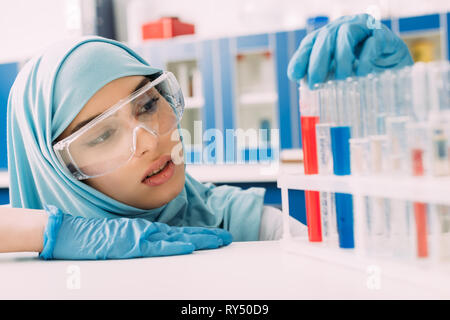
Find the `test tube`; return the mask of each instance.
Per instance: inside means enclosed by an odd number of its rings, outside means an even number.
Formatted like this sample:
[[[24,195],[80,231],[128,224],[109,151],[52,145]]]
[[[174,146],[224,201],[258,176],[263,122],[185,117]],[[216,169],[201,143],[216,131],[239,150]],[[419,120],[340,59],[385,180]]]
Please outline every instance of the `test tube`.
[[[396,168],[393,162],[391,168],[391,173],[402,175],[424,176],[426,167],[426,158],[428,130],[426,125],[422,123],[426,118],[428,105],[426,100],[422,100],[426,95],[427,90],[426,85],[427,74],[422,72],[421,65],[419,64],[412,68],[408,67],[398,72],[396,84],[396,90],[401,99],[397,99],[394,103],[397,108],[392,111],[393,116],[390,120],[389,124],[390,150],[388,151],[397,155],[399,160],[398,165],[402,167]],[[418,258],[425,258],[429,256],[428,225],[428,204],[421,202],[413,202],[413,208],[415,225],[416,245],[416,254]],[[416,138],[414,142],[410,143],[410,150],[408,153],[408,135],[410,140]],[[405,172],[401,168],[407,168],[410,167],[411,172]],[[407,146],[406,153],[404,153],[403,146]],[[404,106],[410,105],[410,111]],[[407,159],[403,159],[403,154],[407,155]]]
[[[434,261],[437,262],[446,261],[450,260],[450,206],[444,205],[438,204],[440,205],[433,205],[431,210],[433,215],[434,221],[432,249]]]
[[[352,117],[351,122],[352,133],[349,141],[350,145],[350,152],[351,174],[356,177],[369,174],[369,146],[368,131],[369,107],[372,107],[371,100],[371,96],[373,93],[368,90],[371,81],[371,77],[359,77],[352,80],[348,78],[347,89],[349,92],[349,104],[351,108],[350,113]],[[358,195],[354,195],[353,200],[355,233],[355,240],[357,244],[358,253],[363,254],[367,254],[370,245],[367,240],[367,231],[365,230],[367,225],[367,217],[369,206],[369,197]]]
[[[360,79],[360,88],[362,96],[362,104],[365,105],[364,109],[365,131],[367,135],[368,163],[366,164],[368,173],[374,176],[378,176],[385,171],[386,163],[385,159],[387,152],[387,138],[385,130],[385,123],[386,115],[385,106],[379,98],[382,96],[379,78],[379,75],[374,74],[370,74],[365,77]],[[366,239],[365,238],[367,254],[378,255],[386,253],[387,244],[385,240],[387,232],[387,226],[388,200],[380,197],[365,197]],[[364,130],[361,127],[360,131]]]
[[[380,77],[383,93],[382,95],[387,117],[385,123],[387,139],[387,161],[386,172],[393,177],[403,177],[409,174],[407,168],[409,163],[408,152],[408,135],[407,126],[410,121],[411,107],[411,68],[407,67],[395,72],[389,71],[384,72]],[[396,257],[410,257],[410,246],[412,239],[411,227],[412,229],[410,203],[404,200],[396,199],[389,199],[386,213],[385,240],[386,238],[389,253]]]
[[[335,175],[351,175],[350,154],[350,146],[349,141],[351,137],[351,98],[352,91],[346,89],[351,81],[345,80],[338,80],[336,83],[336,95],[337,106],[335,114],[335,120],[333,125],[330,129],[333,163],[333,171]],[[353,199],[351,194],[336,193],[335,198],[337,225],[339,240],[339,246],[342,248],[354,248],[353,212]]]
[[[333,113],[336,109],[336,100],[334,86],[332,81],[329,81],[317,87],[317,89],[319,100],[319,114],[320,120],[316,127],[317,148],[318,168],[319,174],[325,175],[329,175],[333,174],[333,170],[331,144],[330,128],[333,126]],[[320,192],[320,207],[322,226],[322,240],[332,245],[337,242],[338,236],[337,231],[334,194],[330,192]]]
[[[429,112],[428,121],[430,128],[430,143],[431,147],[429,153],[430,168],[426,173],[434,177],[444,176],[448,175],[450,170],[449,147],[449,137],[448,132],[450,125],[450,111],[449,98],[450,92],[449,85],[449,65],[448,61],[428,63],[426,66],[427,74],[427,83]],[[429,238],[429,255],[433,260],[438,261],[444,260],[450,258],[449,253],[450,243],[449,232],[450,210],[449,206],[438,204],[428,205],[431,234]]]
[[[434,176],[443,176],[448,175],[450,170],[449,163],[448,141],[445,133],[446,127],[448,124],[442,116],[442,112],[448,111],[450,107],[448,103],[448,94],[449,96],[448,83],[446,86],[446,76],[448,82],[448,62],[428,63],[428,78],[429,84],[428,88],[429,92],[430,114],[429,120],[432,128],[431,139],[432,137],[432,149],[431,153],[432,157],[432,170]]]
[[[364,175],[368,173],[369,161],[369,141],[367,137],[368,118],[367,107],[367,103],[365,93],[366,82],[371,81],[366,77],[348,82],[347,86],[348,86],[347,90],[350,90],[350,104],[352,109],[350,113],[353,119],[351,120],[352,124],[352,137],[349,141],[350,145],[350,153],[351,157],[350,161],[351,165],[351,171],[352,175]]]
[[[388,116],[386,119],[386,131],[388,139],[388,170],[391,175],[404,175],[408,174],[406,165],[407,161],[407,136],[406,125],[410,119],[406,105],[401,98],[402,97],[401,92],[404,91],[399,73],[395,73],[391,71],[385,71],[382,80],[385,86],[384,93],[386,96],[386,100],[388,112]]]
[[[300,84],[300,103],[301,127],[303,151],[304,165],[304,171],[306,175],[318,174],[317,146],[316,141],[316,125],[319,121],[318,98],[317,92],[309,89],[305,80],[302,80]],[[305,190],[305,199],[306,213],[309,242],[321,242],[322,240],[320,209],[320,193],[317,191],[313,191]]]
[[[428,121],[429,113],[430,109],[428,84],[429,86],[427,67],[425,63],[418,62],[414,65],[411,72],[412,104],[412,110],[411,115],[413,121],[408,125],[408,129],[410,160],[413,175],[417,175],[421,176],[429,174],[430,166],[429,161],[429,146],[431,145],[430,136],[430,127]]]
[[[368,116],[368,128],[370,157],[369,158],[369,170],[372,174],[377,175],[386,171],[387,165],[386,157],[387,151],[386,119],[387,116],[386,103],[383,103],[382,97],[383,97],[382,87],[379,74],[369,74],[365,88]]]

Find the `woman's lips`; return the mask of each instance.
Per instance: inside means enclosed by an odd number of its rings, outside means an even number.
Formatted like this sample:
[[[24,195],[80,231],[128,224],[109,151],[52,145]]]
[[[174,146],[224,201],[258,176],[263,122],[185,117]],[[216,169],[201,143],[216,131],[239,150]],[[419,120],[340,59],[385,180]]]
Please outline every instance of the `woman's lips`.
[[[170,159],[166,164],[164,168],[158,173],[144,179],[143,183],[149,186],[157,186],[162,184],[166,182],[173,176],[175,169],[175,165]]]
[[[175,166],[171,159],[171,155],[164,155],[157,159],[159,160],[154,161],[146,172],[144,176],[141,181],[143,183],[152,186],[161,184],[167,181],[173,175]],[[159,171],[158,173],[154,174],[155,171]],[[163,167],[163,168],[160,172],[159,170]]]
[[[146,171],[141,181],[144,181],[148,176],[152,175],[154,171],[158,170],[169,161],[171,161],[171,156],[169,155],[163,155],[151,164],[149,168]]]

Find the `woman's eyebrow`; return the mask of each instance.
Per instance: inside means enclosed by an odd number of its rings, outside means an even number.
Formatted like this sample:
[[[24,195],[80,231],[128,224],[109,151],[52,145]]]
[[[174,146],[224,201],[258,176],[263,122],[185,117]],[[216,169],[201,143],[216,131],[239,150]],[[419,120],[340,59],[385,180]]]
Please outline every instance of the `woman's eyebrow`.
[[[151,81],[146,77],[145,78],[141,80],[141,82],[129,93],[131,94],[135,92],[141,88],[149,82]]]
[[[71,130],[70,134],[72,134],[77,131],[85,125],[100,115],[102,113],[99,113],[87,119],[80,122]],[[146,76],[145,78],[140,81],[140,83],[129,93],[131,94],[135,92],[141,88],[145,85],[150,81]]]
[[[100,115],[102,113],[99,113],[87,119],[80,122],[71,130],[70,134],[72,134],[80,129],[85,125]]]

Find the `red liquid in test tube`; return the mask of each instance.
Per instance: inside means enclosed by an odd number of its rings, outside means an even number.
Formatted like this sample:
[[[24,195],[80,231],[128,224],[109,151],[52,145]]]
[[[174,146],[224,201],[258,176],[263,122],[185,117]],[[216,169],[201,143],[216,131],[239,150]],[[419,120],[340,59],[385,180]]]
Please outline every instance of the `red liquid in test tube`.
[[[302,143],[303,148],[304,166],[304,170],[305,174],[318,174],[317,144],[316,143],[316,125],[319,121],[319,116],[301,116]]]
[[[302,143],[304,163],[304,171],[306,175],[314,174],[318,174],[317,144],[316,141],[316,125],[319,121],[318,111],[317,107],[314,111],[314,103],[312,95],[304,83],[300,88],[300,100],[301,122]],[[305,202],[309,241],[312,242],[321,242],[322,240],[321,220],[320,211],[320,193],[317,191],[311,191],[305,190]]]
[[[416,225],[417,243],[417,256],[423,258],[428,256],[428,250],[427,227],[427,209],[426,204],[419,202],[415,202],[413,205]],[[417,149],[412,149],[412,158],[413,176],[424,176],[423,155],[423,150]]]

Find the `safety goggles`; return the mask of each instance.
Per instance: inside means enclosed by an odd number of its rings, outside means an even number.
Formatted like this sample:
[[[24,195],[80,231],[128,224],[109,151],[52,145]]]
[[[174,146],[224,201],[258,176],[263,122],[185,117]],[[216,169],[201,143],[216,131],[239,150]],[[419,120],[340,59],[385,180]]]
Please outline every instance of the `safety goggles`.
[[[66,138],[54,144],[53,148],[59,160],[72,174],[76,178],[80,180],[101,176],[111,172],[126,164],[134,156],[136,149],[136,140],[138,129],[144,129],[155,137],[167,135],[180,123],[184,108],[184,99],[179,85],[173,74],[169,72],[165,72],[156,79],[146,84],[126,98],[121,100],[103,113]]]

